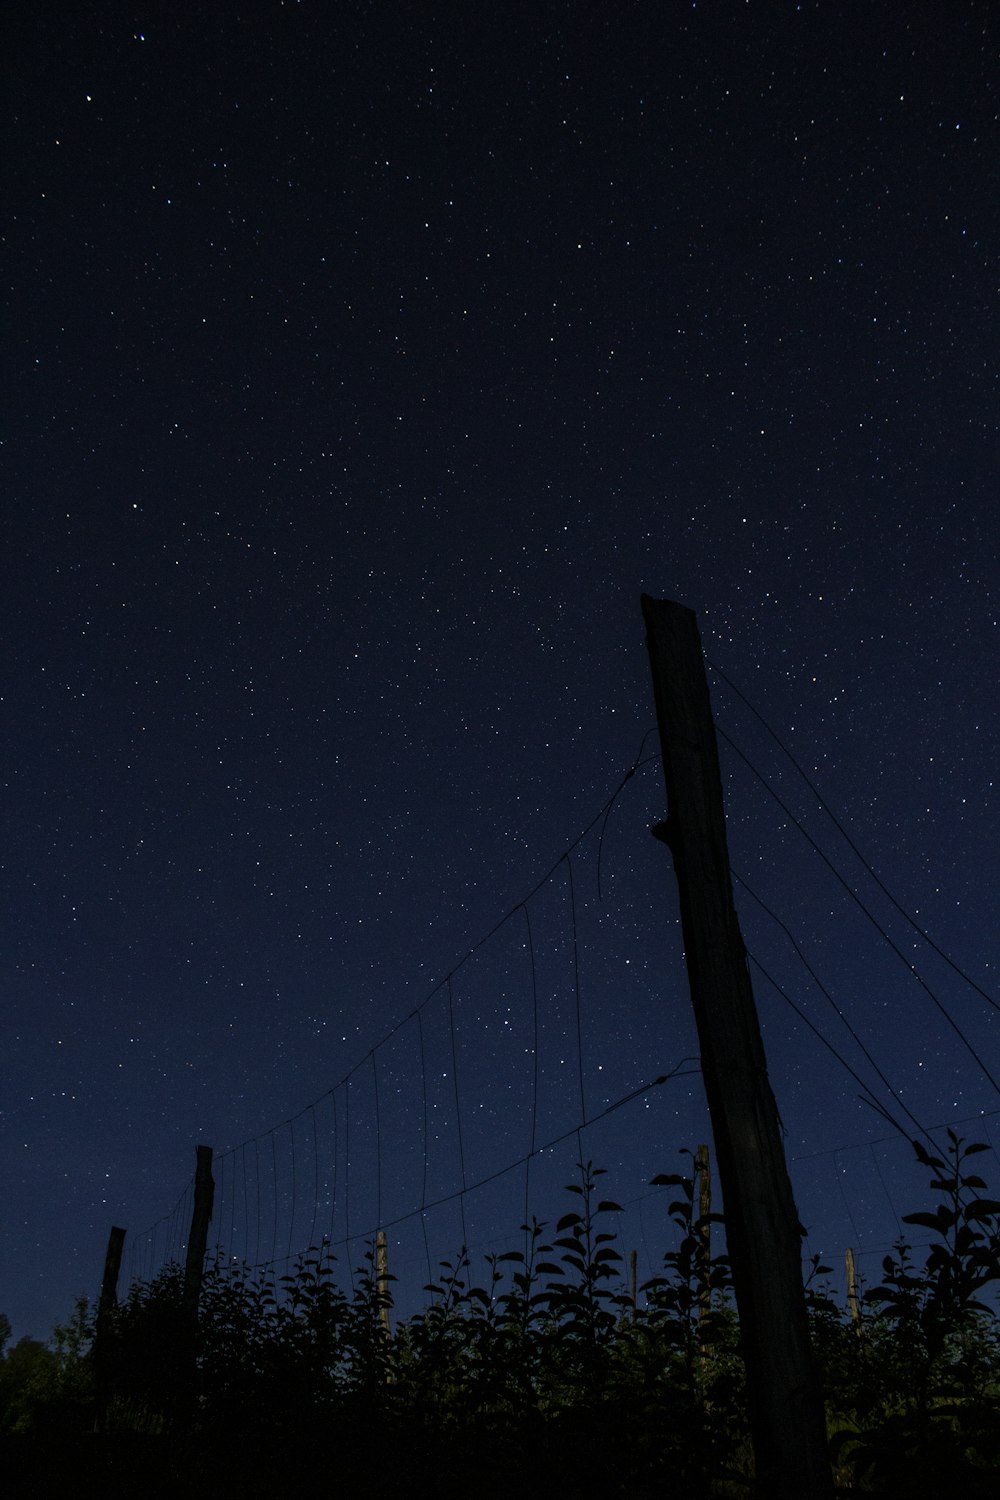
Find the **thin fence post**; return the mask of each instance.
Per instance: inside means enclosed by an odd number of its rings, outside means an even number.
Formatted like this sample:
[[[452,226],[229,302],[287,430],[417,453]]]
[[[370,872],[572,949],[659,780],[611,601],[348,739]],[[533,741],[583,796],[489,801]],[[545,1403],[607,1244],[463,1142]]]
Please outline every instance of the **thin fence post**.
[[[117,1306],[117,1289],[127,1229],[114,1225],[110,1231],[106,1254],[97,1318],[97,1329],[99,1333],[102,1325],[106,1323]]]
[[[197,1320],[198,1305],[203,1278],[209,1226],[212,1215],[215,1185],[212,1170],[213,1149],[209,1146],[199,1144],[196,1149],[196,1168],[192,1217],[186,1258],[182,1307],[185,1322],[192,1333]]]
[[[113,1314],[117,1306],[117,1291],[126,1233],[125,1227],[113,1226],[110,1231],[106,1254],[95,1328],[93,1352],[96,1404],[95,1429],[103,1432],[106,1422],[106,1416],[111,1394],[112,1374],[112,1360],[111,1351]]]
[[[855,1254],[853,1247],[848,1247],[845,1252],[845,1264],[847,1288],[847,1299],[853,1327],[856,1334],[860,1336],[862,1330],[861,1313],[858,1293]]]
[[[384,1230],[378,1229],[376,1237],[376,1280],[379,1308],[379,1317],[383,1333],[387,1341],[391,1336],[389,1304],[389,1271],[387,1238]]]

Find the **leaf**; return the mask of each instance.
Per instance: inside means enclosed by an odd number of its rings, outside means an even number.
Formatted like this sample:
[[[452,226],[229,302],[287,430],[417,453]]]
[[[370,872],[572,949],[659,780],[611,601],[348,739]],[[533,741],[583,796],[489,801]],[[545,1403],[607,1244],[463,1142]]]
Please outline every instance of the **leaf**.
[[[598,1202],[596,1212],[623,1212],[621,1205],[611,1200],[602,1200]]]
[[[942,1204],[934,1213],[922,1211],[902,1216],[902,1222],[917,1225],[942,1234],[946,1233],[957,1222],[957,1215]]]
[[[556,1230],[559,1232],[571,1227],[582,1223],[582,1218],[580,1214],[570,1212],[562,1216],[556,1224]],[[563,1242],[555,1240],[556,1245]]]
[[[1000,1215],[1000,1201],[989,1199],[977,1199],[963,1210],[966,1220],[977,1221],[986,1220]]]
[[[675,1186],[683,1184],[688,1180],[678,1174],[664,1174],[660,1173],[650,1179],[650,1185],[664,1185]]]
[[[581,1247],[579,1240],[567,1237],[558,1238],[553,1242],[555,1247],[573,1252],[579,1254]]]

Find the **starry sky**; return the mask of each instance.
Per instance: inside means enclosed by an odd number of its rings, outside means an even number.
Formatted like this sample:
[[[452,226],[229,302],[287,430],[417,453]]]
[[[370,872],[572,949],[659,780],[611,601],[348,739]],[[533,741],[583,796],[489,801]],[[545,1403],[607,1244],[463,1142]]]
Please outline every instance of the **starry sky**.
[[[80,1292],[96,1294],[110,1225],[141,1234],[181,1203],[199,1141],[219,1151],[222,1200],[212,1234],[232,1254],[271,1254],[259,1221],[236,1223],[255,1192],[271,1196],[278,1252],[300,1249],[319,1220],[335,1239],[388,1219],[394,1271],[456,1248],[455,1202],[423,1217],[430,1241],[413,1249],[413,1209],[491,1174],[676,1067],[678,1074],[532,1162],[539,1218],[553,1218],[578,1150],[604,1165],[647,1275],[668,1243],[652,1173],[676,1170],[707,1130],[669,856],[647,831],[665,812],[639,594],[680,600],[696,611],[711,669],[741,923],[755,963],[754,980],[807,1248],[835,1258],[853,1243],[872,1269],[917,1200],[906,1144],[861,1093],[844,1059],[897,1118],[997,1140],[998,396],[998,19],[991,3],[650,3],[306,3],[39,4],[11,19],[3,192],[3,746],[0,1305],[20,1333],[44,1337]],[[460,1205],[476,1252],[517,1241],[524,1172]],[[817,791],[898,903],[983,990],[970,986],[892,905],[822,808]]]

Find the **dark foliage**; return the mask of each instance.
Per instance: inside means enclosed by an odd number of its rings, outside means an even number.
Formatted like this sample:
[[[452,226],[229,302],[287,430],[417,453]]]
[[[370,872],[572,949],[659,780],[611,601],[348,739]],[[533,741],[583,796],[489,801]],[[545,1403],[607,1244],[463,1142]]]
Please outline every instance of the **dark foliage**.
[[[274,1496],[318,1481],[350,1494],[374,1486],[432,1487],[437,1495],[507,1496],[518,1487],[556,1486],[581,1496],[737,1496],[752,1493],[744,1375],[727,1258],[711,1245],[719,1215],[698,1217],[694,1173],[658,1176],[675,1234],[658,1273],[637,1291],[625,1282],[613,1221],[619,1205],[597,1193],[601,1170],[583,1162],[566,1211],[550,1232],[538,1221],[522,1226],[524,1248],[487,1256],[479,1279],[464,1248],[441,1266],[421,1312],[388,1332],[390,1295],[371,1248],[345,1294],[328,1248],[308,1251],[286,1277],[215,1264],[207,1271],[195,1326],[183,1317],[183,1271],[169,1265],[151,1282],[134,1286],[102,1336],[98,1365],[85,1303],[48,1346],[24,1339],[0,1358],[0,1427],[16,1494],[68,1494],[105,1485],[115,1493]],[[833,1463],[843,1492],[936,1499],[954,1486],[972,1500],[1000,1494],[1000,1342],[991,1290],[1000,1279],[1000,1208],[968,1161],[985,1149],[951,1134],[941,1156],[916,1148],[937,1201],[904,1221],[931,1236],[921,1259],[902,1241],[884,1261],[882,1281],[845,1312],[821,1280],[829,1269],[813,1262],[806,1287],[815,1348],[824,1381]]]

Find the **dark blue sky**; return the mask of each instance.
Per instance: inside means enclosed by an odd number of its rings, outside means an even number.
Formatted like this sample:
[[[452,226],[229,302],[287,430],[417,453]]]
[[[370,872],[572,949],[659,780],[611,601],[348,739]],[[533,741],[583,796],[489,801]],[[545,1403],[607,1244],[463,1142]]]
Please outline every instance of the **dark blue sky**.
[[[5,212],[4,889],[0,1055],[4,1199],[0,1301],[19,1331],[43,1335],[98,1278],[111,1223],[137,1234],[175,1205],[201,1139],[224,1151],[296,1115],[359,1066],[351,1091],[355,1216],[374,1152],[368,1054],[537,883],[618,786],[653,722],[639,592],[679,599],[697,610],[707,651],[788,744],[897,898],[992,993],[997,971],[997,24],[991,4],[419,5],[220,3],[195,16],[171,6],[31,6],[9,47]],[[1000,1098],[937,1005],[906,973],[738,757],[723,745],[734,867],[782,918],[898,1093],[926,1125],[1000,1109]],[[694,1051],[668,855],[647,836],[664,809],[658,765],[632,779],[607,822],[597,898],[595,833],[575,856],[581,1029],[588,1114]],[[756,988],[801,1211],[815,1249],[887,1246],[914,1197],[904,1146],[866,1147],[890,1133],[854,1083],[759,976]],[[510,926],[452,986],[467,1177],[504,1165],[530,1146],[534,1003],[522,935]],[[872,885],[753,715],[716,679],[717,719],[836,860],[996,1075],[996,1012],[918,941]],[[531,913],[541,987],[538,1131],[572,1128],[579,1095],[564,866]],[[609,1167],[608,1191],[633,1199],[705,1131],[699,1079],[687,1077],[594,1127],[584,1149]],[[421,1201],[423,1095],[407,1031],[378,1061],[386,1218]],[[866,1064],[771,920],[738,891],[748,944],[860,1071]],[[426,1009],[426,1072],[445,1077],[451,1041],[438,996]],[[480,1210],[479,1243],[517,1233],[518,1205]],[[454,1169],[455,1120],[442,1095],[439,1175],[443,1192]],[[296,1147],[312,1169],[327,1123],[305,1114]],[[666,1241],[651,1198],[640,1227],[654,1263]]]

